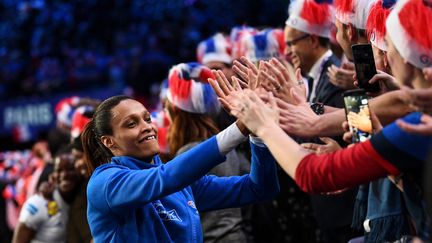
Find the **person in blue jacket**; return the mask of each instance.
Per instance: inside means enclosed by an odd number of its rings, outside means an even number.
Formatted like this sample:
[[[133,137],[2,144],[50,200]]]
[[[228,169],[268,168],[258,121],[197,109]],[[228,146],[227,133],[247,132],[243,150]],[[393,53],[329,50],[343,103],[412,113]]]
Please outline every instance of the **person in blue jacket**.
[[[250,137],[252,155],[250,173],[242,176],[220,177],[205,175],[209,170],[225,160],[224,155],[246,139],[236,123],[226,129],[163,165],[157,154],[159,151],[156,130],[150,119],[150,114],[141,103],[126,96],[114,96],[101,103],[96,110],[92,119],[83,130],[82,139],[85,159],[91,175],[87,188],[88,204],[88,221],[95,242],[203,242],[203,237],[198,212],[239,206],[273,198],[279,191],[279,187],[274,159],[264,144],[258,138]]]

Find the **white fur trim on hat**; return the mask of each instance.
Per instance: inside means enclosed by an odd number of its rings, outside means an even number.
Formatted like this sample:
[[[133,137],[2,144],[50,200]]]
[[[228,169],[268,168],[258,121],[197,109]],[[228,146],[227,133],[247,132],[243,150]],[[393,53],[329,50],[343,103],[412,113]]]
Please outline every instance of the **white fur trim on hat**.
[[[231,65],[232,58],[229,52],[231,51],[231,45],[228,39],[222,33],[218,33],[203,41],[198,45],[197,52],[198,61],[199,61],[203,64],[213,61],[226,63]],[[212,44],[212,49],[207,49],[209,48],[208,44],[210,43]]]
[[[420,69],[432,66],[432,50],[428,50],[417,43],[405,30],[401,24],[398,15],[402,8],[409,1],[405,0],[399,0],[396,4],[394,9],[391,12],[387,19],[386,24],[387,33],[395,47],[403,58],[413,65]]]
[[[306,33],[323,37],[330,38],[330,31],[333,23],[331,22],[334,21],[330,18],[324,25],[312,24],[307,21],[300,16],[302,11],[305,0],[292,1],[289,10],[289,17],[286,21],[285,24],[288,26]],[[333,10],[330,6],[330,15],[333,16]]]
[[[336,14],[335,15],[338,20],[344,24],[351,24],[358,29],[365,29],[367,18],[369,14],[370,9],[374,1],[366,0],[353,0],[354,2],[354,13],[341,12],[341,11],[336,10]]]
[[[331,23],[327,24],[324,26],[320,25],[310,24],[305,20],[298,16],[290,16],[286,22],[286,25],[306,33],[323,37],[328,38],[330,38],[330,35]]]
[[[365,29],[366,27],[367,18],[368,18],[370,10],[374,2],[375,1],[365,0],[355,0],[355,4],[354,6],[355,10],[353,22],[352,24],[358,29]]]
[[[205,54],[202,60],[202,63],[205,64],[209,63],[210,62],[220,62],[228,64],[231,64],[232,60],[231,56],[225,53],[207,53],[209,54]]]

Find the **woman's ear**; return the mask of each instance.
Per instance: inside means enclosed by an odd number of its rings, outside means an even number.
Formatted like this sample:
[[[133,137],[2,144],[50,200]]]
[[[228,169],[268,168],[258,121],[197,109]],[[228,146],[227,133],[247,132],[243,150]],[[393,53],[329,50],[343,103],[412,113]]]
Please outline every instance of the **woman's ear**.
[[[104,146],[111,150],[116,148],[116,145],[112,137],[110,136],[102,136],[101,138],[101,142],[105,145]]]

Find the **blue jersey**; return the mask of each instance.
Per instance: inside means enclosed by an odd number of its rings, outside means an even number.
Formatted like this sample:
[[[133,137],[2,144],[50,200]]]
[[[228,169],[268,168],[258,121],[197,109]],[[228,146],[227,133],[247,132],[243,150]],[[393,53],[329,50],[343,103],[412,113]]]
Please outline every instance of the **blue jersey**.
[[[215,136],[198,145],[163,165],[158,156],[154,157],[153,164],[144,162],[130,157],[113,157],[112,162],[98,167],[94,172],[90,179],[87,190],[88,200],[88,219],[92,234],[95,242],[202,242],[203,238],[199,215],[199,211],[213,210],[217,209],[242,206],[242,205],[272,198],[279,192],[279,187],[274,159],[266,147],[251,143],[252,155],[251,173],[243,176],[222,177],[204,176],[210,169],[226,159],[220,154]]]

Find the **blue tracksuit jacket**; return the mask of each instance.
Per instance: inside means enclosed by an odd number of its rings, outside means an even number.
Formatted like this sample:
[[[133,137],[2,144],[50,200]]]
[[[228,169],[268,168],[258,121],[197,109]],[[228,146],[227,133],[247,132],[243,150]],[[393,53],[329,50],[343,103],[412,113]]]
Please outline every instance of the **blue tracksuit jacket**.
[[[203,238],[198,211],[202,211],[241,206],[246,204],[264,200],[274,197],[279,191],[279,186],[276,171],[275,161],[267,148],[251,143],[252,155],[251,173],[243,176],[223,177],[209,176],[205,175],[210,169],[226,159],[220,154],[215,136],[175,158],[166,164],[162,164],[158,156],[153,157],[154,164],[147,163],[127,156],[113,157],[112,162],[98,167],[91,176],[87,189],[88,201],[88,220],[95,243],[103,242],[202,242]]]

